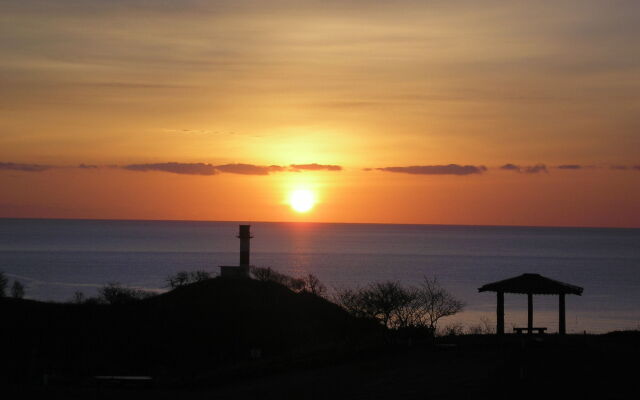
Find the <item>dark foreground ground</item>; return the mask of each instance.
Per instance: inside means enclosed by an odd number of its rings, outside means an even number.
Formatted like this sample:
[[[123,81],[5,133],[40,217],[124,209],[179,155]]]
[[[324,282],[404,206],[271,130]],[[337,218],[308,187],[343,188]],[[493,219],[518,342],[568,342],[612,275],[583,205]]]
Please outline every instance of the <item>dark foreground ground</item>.
[[[328,359],[320,356],[294,360],[249,362],[176,382],[157,380],[144,385],[101,382],[90,379],[70,382],[51,380],[48,386],[37,384],[7,387],[8,392],[17,397],[111,399],[325,399],[481,399],[485,398],[514,399],[566,398],[571,399],[634,399],[640,392],[638,365],[640,336],[636,333],[618,333],[600,336],[570,337],[563,340],[549,336],[541,341],[508,338],[506,344],[498,345],[489,337],[460,337],[443,340],[441,344],[406,347],[388,346],[361,352],[342,359]]]
[[[4,398],[117,399],[416,399],[530,399],[551,398],[584,399],[626,399],[639,397],[640,332],[619,332],[602,335],[539,336],[533,337],[509,335],[501,339],[491,335],[467,335],[432,339],[418,336],[412,339],[385,331],[368,322],[354,319],[332,304],[314,296],[293,293],[282,287],[264,282],[228,282],[213,280],[140,302],[118,306],[68,305],[9,300],[1,300],[2,330],[0,392]],[[149,376],[151,380],[138,382],[95,379],[98,375],[119,376]]]

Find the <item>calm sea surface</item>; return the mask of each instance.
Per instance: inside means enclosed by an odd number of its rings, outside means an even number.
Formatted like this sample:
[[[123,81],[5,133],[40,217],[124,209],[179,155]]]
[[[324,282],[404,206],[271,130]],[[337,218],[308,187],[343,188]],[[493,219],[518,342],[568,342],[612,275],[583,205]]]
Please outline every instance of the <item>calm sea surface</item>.
[[[442,322],[475,325],[483,319],[495,322],[495,294],[478,292],[477,288],[484,284],[528,272],[537,273],[585,288],[583,296],[567,296],[567,329],[571,332],[603,332],[618,329],[636,329],[640,327],[640,229],[601,229],[455,226],[343,224],[252,223],[252,265],[271,267],[294,276],[313,273],[331,289],[362,286],[374,281],[393,280],[416,285],[426,276],[435,276],[447,288],[467,303],[465,312]],[[106,282],[119,282],[127,286],[162,291],[167,276],[181,270],[203,270],[217,272],[217,265],[236,265],[238,261],[238,222],[194,222],[0,219],[0,268],[11,280],[18,279],[27,286],[27,297],[42,300],[67,301],[76,290],[92,296]],[[557,331],[557,296],[534,296],[534,324]],[[526,296],[506,294],[506,325],[526,325]]]

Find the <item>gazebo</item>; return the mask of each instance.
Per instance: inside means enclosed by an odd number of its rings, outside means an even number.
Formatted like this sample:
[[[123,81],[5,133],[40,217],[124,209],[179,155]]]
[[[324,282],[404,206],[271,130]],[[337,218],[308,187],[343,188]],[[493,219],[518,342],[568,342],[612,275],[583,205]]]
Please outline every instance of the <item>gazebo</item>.
[[[559,326],[558,333],[562,335],[566,334],[565,309],[565,295],[569,294],[582,295],[583,288],[554,280],[537,274],[527,273],[519,276],[483,285],[477,290],[481,292],[489,291],[497,293],[497,328],[496,333],[500,335],[504,334],[504,293],[528,294],[528,318],[527,331],[530,335],[536,329],[540,332],[544,332],[544,328],[533,328],[533,303],[532,298],[534,294],[541,295],[559,295]]]

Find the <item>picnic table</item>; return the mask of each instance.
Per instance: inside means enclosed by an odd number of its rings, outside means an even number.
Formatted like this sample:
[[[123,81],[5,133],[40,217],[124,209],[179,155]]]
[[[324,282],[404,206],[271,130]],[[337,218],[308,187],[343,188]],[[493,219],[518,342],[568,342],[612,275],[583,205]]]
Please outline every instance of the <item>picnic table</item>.
[[[532,328],[524,327],[514,327],[513,329],[515,333],[520,334],[521,334],[526,331],[527,331],[528,334],[531,334],[535,332],[538,334],[544,334],[547,329],[546,327],[530,327]]]

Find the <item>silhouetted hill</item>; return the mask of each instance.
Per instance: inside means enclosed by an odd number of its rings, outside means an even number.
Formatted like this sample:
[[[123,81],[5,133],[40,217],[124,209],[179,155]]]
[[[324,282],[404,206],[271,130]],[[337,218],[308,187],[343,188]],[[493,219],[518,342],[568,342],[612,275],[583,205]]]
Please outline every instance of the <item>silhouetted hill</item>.
[[[188,285],[148,299],[117,305],[83,304],[56,304],[26,300],[0,299],[0,312],[3,317],[3,343],[9,343],[5,367],[9,369],[7,376],[34,378],[42,374],[80,376],[128,374],[162,376],[192,375],[256,358],[265,359],[300,356],[357,345],[367,334],[378,330],[377,325],[354,318],[332,303],[311,294],[296,293],[276,283],[251,280],[232,280],[217,278]]]
[[[322,399],[387,398],[417,399],[428,398],[455,399],[509,398],[537,399],[545,397],[580,398],[633,398],[637,391],[635,363],[640,357],[640,332],[614,332],[603,335],[544,335],[540,336],[514,335],[499,338],[494,335],[467,335],[436,338],[435,342],[378,341],[382,328],[377,324],[353,318],[334,304],[312,295],[295,293],[277,283],[246,280],[213,279],[186,286],[152,298],[118,305],[44,303],[30,300],[0,299],[2,349],[0,386],[6,393],[64,399],[71,398],[165,399],[174,398],[249,398],[271,399],[296,398]],[[96,375],[151,375],[155,381],[148,387],[102,384],[90,379]],[[41,384],[46,373],[49,385]]]

